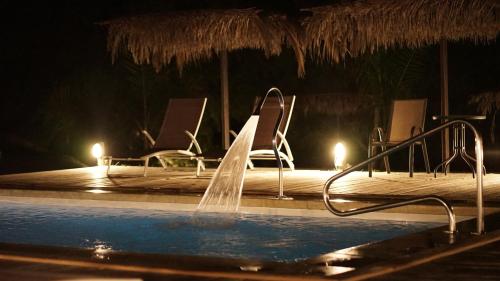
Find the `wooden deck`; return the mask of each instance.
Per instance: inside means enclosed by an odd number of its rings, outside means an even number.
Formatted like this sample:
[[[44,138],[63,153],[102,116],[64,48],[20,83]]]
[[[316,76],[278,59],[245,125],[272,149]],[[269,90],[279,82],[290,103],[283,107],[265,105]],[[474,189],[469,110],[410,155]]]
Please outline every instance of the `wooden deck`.
[[[176,170],[166,171],[160,168],[150,168],[148,177],[142,177],[142,168],[117,166],[112,168],[113,177],[106,177],[104,169],[97,167],[5,175],[0,176],[0,189],[60,190],[103,190],[132,193],[199,194],[204,192],[210,181],[213,170],[202,173],[201,177],[196,177],[193,170]],[[435,179],[432,174],[416,173],[413,178],[409,178],[407,173],[395,172],[388,174],[384,172],[375,172],[373,177],[369,178],[366,172],[354,172],[334,183],[333,193],[362,198],[391,198],[435,194],[451,200],[475,202],[476,182],[470,173],[452,173],[445,176],[440,173]],[[335,173],[332,171],[304,170],[284,171],[284,189],[286,195],[320,198],[325,181]],[[278,175],[276,169],[257,169],[247,171],[244,184],[243,195],[272,195],[278,193]],[[500,204],[500,174],[487,174],[484,178],[484,200],[489,204]]]

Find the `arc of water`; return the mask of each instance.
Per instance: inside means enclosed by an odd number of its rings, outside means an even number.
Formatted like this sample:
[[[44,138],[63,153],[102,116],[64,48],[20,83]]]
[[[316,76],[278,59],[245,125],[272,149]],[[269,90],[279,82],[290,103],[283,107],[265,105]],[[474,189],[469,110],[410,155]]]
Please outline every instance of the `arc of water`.
[[[227,152],[211,180],[209,185],[198,207],[198,210],[210,212],[236,212],[239,207],[247,161],[252,144],[259,117],[258,115],[252,115],[242,129]]]
[[[283,182],[282,178],[283,168],[280,156],[279,156],[276,143],[276,135],[284,114],[284,100],[280,90],[276,88],[271,88],[266,94],[238,135],[229,149],[211,180],[207,189],[203,197],[198,206],[197,210],[207,212],[237,212],[240,204],[244,178],[246,171],[246,167],[250,152],[253,142],[261,110],[269,93],[275,93],[278,97],[280,105],[280,114],[274,129],[272,142],[279,169],[279,180],[280,188],[279,199],[286,198],[283,194]]]

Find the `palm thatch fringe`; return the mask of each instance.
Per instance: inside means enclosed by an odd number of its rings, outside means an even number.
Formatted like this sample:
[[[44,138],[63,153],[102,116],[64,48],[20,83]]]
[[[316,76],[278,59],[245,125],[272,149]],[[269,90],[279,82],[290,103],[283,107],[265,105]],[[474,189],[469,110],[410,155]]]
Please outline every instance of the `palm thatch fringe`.
[[[223,51],[229,51],[246,48],[263,50],[266,56],[280,55],[283,44],[288,44],[293,48],[296,54],[298,66],[298,75],[304,75],[304,56],[302,51],[298,29],[289,23],[284,16],[271,16],[264,18],[259,17],[259,11],[255,9],[235,9],[231,10],[211,10],[169,13],[123,18],[100,23],[108,28],[108,48],[111,52],[114,62],[123,44],[130,51],[136,63],[145,64],[151,64],[158,72],[163,65],[171,63],[174,57],[180,71],[188,63],[204,59],[211,58],[213,54],[218,54]]]
[[[305,44],[315,58],[319,60],[328,60],[337,62],[347,55],[355,56],[381,48],[388,48],[394,46],[399,46],[415,48],[427,44],[438,43],[441,39],[452,40],[459,40],[468,39],[477,43],[495,39],[500,29],[498,0],[356,0],[354,1],[344,1],[338,4],[308,9],[313,15],[302,22],[305,32]]]
[[[289,21],[286,16],[280,15],[273,15],[266,18],[265,20],[268,24],[266,25],[273,25],[275,29],[280,31],[282,38],[282,42],[286,43],[287,46],[293,48],[297,64],[297,73],[298,77],[303,77],[305,74],[305,53],[304,34],[298,25]]]
[[[311,114],[312,113],[339,116],[348,116],[356,114],[362,111],[370,110],[370,113],[374,105],[374,99],[372,96],[349,93],[330,93],[326,94],[314,94],[298,96],[297,105],[297,109],[305,115]]]

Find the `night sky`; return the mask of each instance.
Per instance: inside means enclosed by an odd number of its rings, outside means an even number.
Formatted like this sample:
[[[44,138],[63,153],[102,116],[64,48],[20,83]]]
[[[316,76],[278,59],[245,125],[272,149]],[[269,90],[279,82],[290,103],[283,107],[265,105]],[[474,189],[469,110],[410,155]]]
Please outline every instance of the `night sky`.
[[[209,103],[200,134],[200,141],[206,150],[215,149],[220,145],[219,111],[219,67],[217,58],[189,65],[181,75],[174,65],[165,66],[158,74],[149,66],[136,66],[125,52],[114,65],[106,48],[106,31],[98,22],[118,17],[167,11],[207,8],[240,8],[256,6],[266,11],[286,13],[291,17],[301,17],[300,8],[332,2],[327,1],[206,1],[67,1],[24,3],[17,1],[0,1],[1,17],[0,72],[0,173],[79,167],[92,164],[88,149],[93,142],[103,141],[116,153],[135,154],[144,152],[143,141],[138,132],[145,126],[156,133],[169,97],[209,96]],[[387,81],[396,80],[398,59],[412,56],[413,81],[405,93],[392,92],[385,98],[429,97],[429,116],[439,113],[439,59],[437,46],[428,46],[417,50],[393,49],[353,59],[349,58],[337,65],[317,63],[309,59],[306,65],[306,78],[296,78],[296,67],[292,52],[288,50],[278,57],[265,58],[259,51],[245,50],[229,54],[229,72],[231,103],[231,127],[238,130],[249,115],[253,99],[256,95],[263,95],[270,86],[278,86],[287,94],[304,95],[330,93],[351,93],[355,95],[370,86],[370,68],[386,75]],[[330,144],[338,137],[349,140],[352,151],[350,162],[355,163],[366,157],[366,141],[372,126],[372,112],[362,112],[355,116],[305,115],[297,110],[289,130],[288,136],[299,168],[331,168]],[[477,113],[475,107],[467,103],[470,95],[488,91],[500,91],[500,47],[498,41],[477,46],[469,42],[450,42],[449,47],[449,85],[451,113]],[[429,140],[432,165],[439,161],[439,138]],[[395,168],[406,169],[405,152],[399,158],[395,157]],[[479,125],[484,135],[488,134],[489,120]],[[498,145],[485,141],[487,149],[500,149]],[[429,117],[426,127],[431,128],[435,124]],[[147,111],[143,106],[144,97],[147,101]],[[417,156],[417,170],[421,167]]]

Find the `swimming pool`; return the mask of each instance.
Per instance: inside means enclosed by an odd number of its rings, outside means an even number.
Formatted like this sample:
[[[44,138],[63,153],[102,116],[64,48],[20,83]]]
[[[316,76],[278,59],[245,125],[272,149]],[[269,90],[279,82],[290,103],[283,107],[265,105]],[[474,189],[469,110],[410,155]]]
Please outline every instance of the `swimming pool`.
[[[193,212],[130,208],[113,208],[101,206],[86,206],[82,204],[47,204],[0,201],[0,242],[9,243],[61,246],[132,252],[224,257],[254,259],[269,261],[295,261],[309,258],[348,247],[386,239],[442,225],[442,223],[352,219],[329,217],[279,216],[244,213],[229,217],[218,214],[199,214]]]

